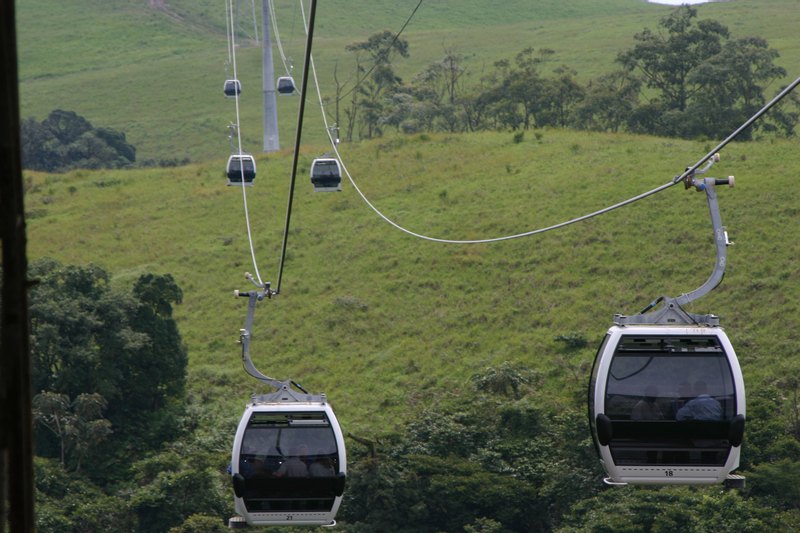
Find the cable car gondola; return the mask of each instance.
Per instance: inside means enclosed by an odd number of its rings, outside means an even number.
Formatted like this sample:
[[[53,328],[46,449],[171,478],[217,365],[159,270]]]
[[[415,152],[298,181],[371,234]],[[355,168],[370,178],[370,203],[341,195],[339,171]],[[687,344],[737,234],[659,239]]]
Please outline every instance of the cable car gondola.
[[[228,180],[227,185],[248,186],[252,186],[256,173],[256,163],[254,157],[248,154],[234,154],[229,157],[226,169],[226,175]]]
[[[242,358],[246,371],[258,380],[275,388],[276,392],[252,397],[241,418],[233,442],[230,471],[234,494],[235,511],[249,525],[311,525],[326,526],[335,524],[335,517],[342,500],[346,478],[346,453],[343,433],[333,410],[324,394],[314,395],[308,393],[292,381],[278,381],[261,374],[253,364],[249,352],[249,343],[256,303],[269,294],[269,285],[265,284],[264,291],[235,292],[236,296],[249,297],[248,312],[245,327],[241,332]]]
[[[726,334],[718,325],[616,325],[610,328],[599,350],[592,375],[592,393],[590,401],[592,432],[611,483],[654,484],[706,484],[723,483],[731,472],[738,467],[745,420],[745,393],[742,373],[732,346]]]
[[[237,79],[229,79],[224,82],[223,90],[225,97],[235,97],[241,94],[241,82]]]
[[[324,157],[314,159],[312,163],[310,172],[311,182],[316,192],[324,192],[341,191],[341,167],[339,161],[335,158]]]
[[[342,432],[332,409],[323,396],[302,395],[300,399],[285,390],[255,398],[246,407],[235,436],[232,454],[232,474],[236,511],[251,525],[328,525],[334,522],[342,497],[346,476],[346,457]]]
[[[277,81],[277,90],[279,94],[284,95],[290,95],[295,94],[296,90],[296,86],[294,81],[291,76],[280,76]]]
[[[695,181],[691,175],[688,184],[706,192],[716,239],[717,260],[714,272],[704,284],[694,291],[676,298],[660,297],[640,314],[630,316],[616,315],[596,355],[589,387],[589,421],[596,448],[608,476],[607,484],[706,484],[723,483],[729,486],[742,486],[743,478],[730,473],[738,467],[745,423],[745,390],[742,372],[732,345],[715,315],[697,315],[686,312],[682,306],[710,292],[723,278],[726,261],[727,234],[721,224],[714,186],[725,183],[732,185],[734,179]],[[651,312],[660,302],[664,305]]]

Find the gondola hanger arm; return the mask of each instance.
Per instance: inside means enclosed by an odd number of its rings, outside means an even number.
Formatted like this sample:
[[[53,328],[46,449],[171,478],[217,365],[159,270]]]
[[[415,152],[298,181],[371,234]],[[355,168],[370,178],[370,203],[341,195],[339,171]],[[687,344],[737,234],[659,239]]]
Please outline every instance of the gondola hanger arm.
[[[713,154],[702,169],[688,169],[681,178],[687,188],[693,188],[699,192],[705,192],[714,233],[716,260],[711,274],[706,281],[696,289],[677,297],[662,296],[656,299],[637,315],[615,315],[614,322],[621,325],[642,324],[696,324],[719,325],[719,320],[716,315],[708,314],[704,315],[688,313],[682,307],[704,296],[716,288],[723,279],[727,262],[727,246],[731,245],[726,229],[722,224],[716,192],[717,185],[726,185],[733,187],[735,177],[719,178],[710,177],[699,179],[696,174],[703,174],[709,170],[714,163],[720,160],[719,154]],[[661,302],[661,307],[651,312]]]
[[[238,298],[248,297],[248,308],[244,328],[240,330],[240,337],[239,341],[242,346],[242,359],[243,365],[247,373],[256,379],[276,389],[280,390],[284,388],[285,383],[267,376],[260,372],[253,363],[249,349],[254,318],[257,303],[265,298],[271,298],[273,293],[268,282],[260,286],[248,272],[245,277],[253,282],[260,289],[256,290],[245,291],[235,290],[233,295]]]
[[[707,280],[698,288],[675,299],[675,303],[682,306],[687,304],[704,296],[720,284],[724,276],[727,260],[727,247],[732,244],[728,238],[728,234],[722,223],[716,192],[716,185],[723,185],[734,186],[734,177],[730,176],[726,178],[706,178],[699,180],[692,175],[686,180],[687,187],[694,187],[697,191],[705,192],[713,228],[716,253],[716,259],[713,271]],[[720,160],[717,154],[716,160]]]

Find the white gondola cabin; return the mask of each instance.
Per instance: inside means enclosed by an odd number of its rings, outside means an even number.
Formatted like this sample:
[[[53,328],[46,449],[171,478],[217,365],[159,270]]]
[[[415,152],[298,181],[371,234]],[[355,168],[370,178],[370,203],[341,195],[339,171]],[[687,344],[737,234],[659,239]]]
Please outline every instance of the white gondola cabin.
[[[226,175],[228,180],[227,184],[230,186],[234,185],[239,186],[252,186],[256,173],[256,163],[254,157],[248,154],[234,154],[229,157],[226,169]]]
[[[341,174],[342,176],[341,166],[337,158],[317,158],[313,160],[311,167],[310,174],[311,182],[316,192],[328,192],[341,191]]]
[[[294,81],[291,76],[280,76],[277,81],[277,90],[279,94],[284,95],[290,95],[295,94],[296,90],[296,86]]]
[[[592,373],[589,394],[590,425],[595,443],[610,484],[707,484],[724,483],[732,471],[738,467],[745,420],[745,391],[742,373],[733,348],[725,332],[718,326],[617,325],[610,328],[597,354]]]
[[[253,398],[246,408],[239,424],[233,445],[231,467],[236,512],[250,525],[332,525],[341,502],[346,478],[346,456],[343,434],[332,409],[322,396],[308,396],[307,400],[282,397],[280,392]]]
[[[229,79],[224,81],[223,91],[224,95],[229,98],[237,96],[241,94],[241,82],[237,79]]]

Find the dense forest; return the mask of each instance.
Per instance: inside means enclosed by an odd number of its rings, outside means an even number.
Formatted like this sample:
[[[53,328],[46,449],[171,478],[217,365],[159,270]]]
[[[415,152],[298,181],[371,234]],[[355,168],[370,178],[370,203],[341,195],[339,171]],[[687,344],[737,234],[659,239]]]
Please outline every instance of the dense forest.
[[[555,401],[540,390],[544,377],[530,368],[509,362],[474,373],[469,387],[457,393],[442,392],[427,401],[422,413],[396,433],[377,440],[350,435],[348,485],[339,520],[343,531],[471,532],[730,531],[796,531],[800,524],[800,494],[796,482],[800,468],[800,381],[792,377],[750,395],[743,470],[749,482],[742,492],[707,488],[603,488],[601,470],[589,436],[585,407],[585,387],[581,380],[566,380],[568,402]],[[42,259],[31,266],[31,278],[38,280],[31,299],[36,435],[37,524],[40,532],[128,531],[181,533],[223,530],[232,510],[227,464],[230,435],[217,428],[202,404],[192,403],[185,394],[186,353],[172,315],[172,306],[181,302],[182,292],[169,275],[143,274],[127,289],[109,287],[109,274],[97,266],[70,266]],[[572,353],[587,341],[573,336],[557,338],[567,367]]]

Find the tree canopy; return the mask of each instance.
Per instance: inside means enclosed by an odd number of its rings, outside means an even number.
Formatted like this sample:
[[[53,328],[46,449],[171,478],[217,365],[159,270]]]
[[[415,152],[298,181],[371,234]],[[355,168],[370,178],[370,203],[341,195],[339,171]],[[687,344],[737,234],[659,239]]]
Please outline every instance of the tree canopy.
[[[102,168],[120,168],[132,165],[136,159],[136,148],[127,142],[125,134],[110,128],[96,128],[88,120],[74,112],[57,109],[41,122],[31,117],[21,122],[21,134],[23,167],[27,169],[51,172],[63,172],[77,168],[97,169]]]
[[[337,94],[336,102],[351,94],[346,112],[346,139],[351,141],[357,132],[363,139],[381,135],[387,126],[404,132],[439,131],[455,132],[488,129],[525,130],[552,126],[605,131],[619,131],[688,138],[721,138],[742,124],[766,103],[765,89],[786,75],[786,71],[775,63],[779,55],[763,38],[751,36],[733,38],[728,28],[715,20],[697,20],[697,10],[684,4],[662,18],[657,29],[646,28],[633,36],[634,45],[618,54],[619,71],[607,73],[582,85],[575,70],[558,62],[556,49],[525,47],[511,59],[499,59],[476,85],[468,86],[469,73],[463,65],[464,57],[453,50],[445,50],[444,59],[432,63],[406,83],[395,75],[391,61],[394,56],[409,57],[408,42],[381,31],[364,42],[348,45],[347,50],[355,53],[356,87],[345,95]],[[793,136],[800,106],[796,98],[789,99],[739,137],[745,141],[757,129]]]
[[[177,409],[174,402],[182,397],[187,363],[187,354],[172,316],[172,304],[181,302],[182,294],[170,275],[145,274],[138,279],[130,293],[112,289],[107,272],[96,266],[65,266],[53,260],[41,260],[31,264],[30,275],[38,281],[31,294],[32,389],[39,395],[40,422],[57,436],[57,444],[43,437],[37,440],[39,454],[56,456],[51,450],[61,449],[62,460],[76,469],[87,450],[76,443],[64,448],[70,441],[65,428],[54,430],[48,423],[56,413],[62,413],[56,418],[73,417],[75,426],[83,420],[85,436],[90,421],[99,418],[102,410],[112,432],[106,440],[94,442],[107,450],[114,450],[122,444],[135,444],[141,449],[151,449],[177,431],[169,428],[171,416],[163,416]],[[89,475],[101,476],[104,468],[96,468]]]

